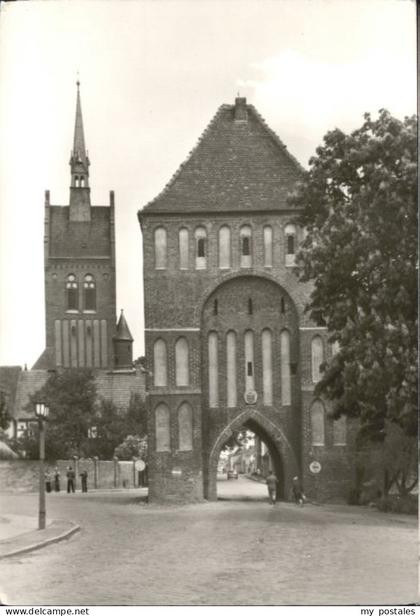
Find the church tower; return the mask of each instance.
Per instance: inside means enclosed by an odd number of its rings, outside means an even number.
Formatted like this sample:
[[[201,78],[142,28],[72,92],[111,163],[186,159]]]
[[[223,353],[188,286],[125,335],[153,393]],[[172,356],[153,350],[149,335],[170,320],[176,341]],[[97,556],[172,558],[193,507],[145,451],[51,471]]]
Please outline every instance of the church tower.
[[[90,163],[85,143],[80,91],[80,83],[77,82],[76,110],[73,147],[70,159],[70,188],[69,205],[51,205],[49,190],[45,194],[45,218],[44,245],[46,324],[46,349],[33,367],[37,369],[52,369],[61,367],[110,369],[114,367],[114,342],[116,315],[115,237],[114,222],[114,192],[110,192],[109,205],[91,206],[89,176]]]

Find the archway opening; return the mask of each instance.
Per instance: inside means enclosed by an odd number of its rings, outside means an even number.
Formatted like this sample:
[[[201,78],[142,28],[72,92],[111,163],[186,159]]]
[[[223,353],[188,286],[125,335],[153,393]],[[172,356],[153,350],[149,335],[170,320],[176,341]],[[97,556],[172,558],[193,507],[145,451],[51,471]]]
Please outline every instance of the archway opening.
[[[217,468],[212,471],[216,473],[216,487],[217,499],[221,500],[250,501],[265,501],[268,497],[266,478],[270,472],[274,473],[277,479],[277,489],[276,500],[282,500],[285,494],[284,471],[281,456],[278,448],[269,434],[255,421],[248,419],[241,427],[235,430],[231,434],[220,447]]]

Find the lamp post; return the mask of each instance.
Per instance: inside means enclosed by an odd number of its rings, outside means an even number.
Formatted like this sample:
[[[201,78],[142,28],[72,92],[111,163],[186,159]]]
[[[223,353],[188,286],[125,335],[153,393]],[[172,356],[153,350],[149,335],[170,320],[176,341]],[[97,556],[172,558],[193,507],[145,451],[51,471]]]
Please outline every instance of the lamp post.
[[[48,416],[49,412],[49,408],[43,403],[37,403],[35,407],[35,413],[38,419],[39,425],[39,506],[38,529],[40,530],[45,529],[46,521],[45,483],[44,463],[45,457],[45,425],[44,423]]]

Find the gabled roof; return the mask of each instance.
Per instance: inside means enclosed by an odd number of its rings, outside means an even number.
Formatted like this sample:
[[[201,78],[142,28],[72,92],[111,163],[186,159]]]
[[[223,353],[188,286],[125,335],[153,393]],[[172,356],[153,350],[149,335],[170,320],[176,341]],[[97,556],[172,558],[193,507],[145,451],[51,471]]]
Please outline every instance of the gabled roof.
[[[222,105],[200,138],[198,143],[161,193],[139,212],[139,216],[162,213],[199,213],[205,211],[281,210],[287,208],[287,196],[304,171],[300,164],[290,153],[278,137],[267,125],[253,105],[246,104],[246,98],[237,98],[234,105]]]

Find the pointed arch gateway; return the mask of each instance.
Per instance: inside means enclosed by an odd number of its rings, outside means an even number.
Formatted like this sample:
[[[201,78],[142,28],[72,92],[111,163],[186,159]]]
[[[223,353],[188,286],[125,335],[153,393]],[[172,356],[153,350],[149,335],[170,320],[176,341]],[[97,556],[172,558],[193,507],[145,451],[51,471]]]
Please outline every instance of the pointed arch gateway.
[[[268,447],[279,483],[277,495],[279,499],[287,499],[291,491],[293,475],[299,475],[298,463],[293,449],[282,429],[256,408],[245,410],[234,418],[220,433],[211,447],[204,465],[204,497],[210,500],[217,500],[217,469],[219,457],[223,446],[236,430],[243,428],[248,429],[261,438]]]

